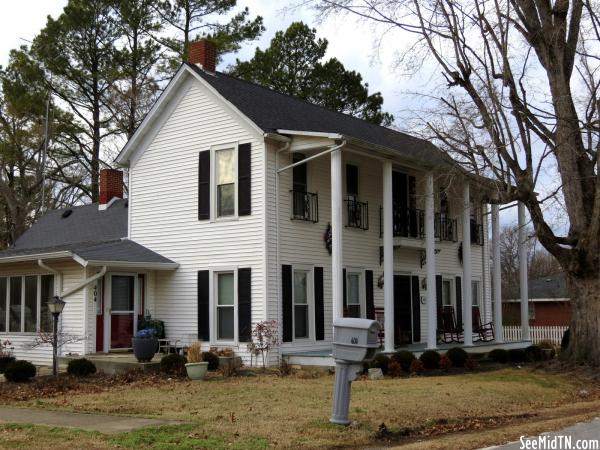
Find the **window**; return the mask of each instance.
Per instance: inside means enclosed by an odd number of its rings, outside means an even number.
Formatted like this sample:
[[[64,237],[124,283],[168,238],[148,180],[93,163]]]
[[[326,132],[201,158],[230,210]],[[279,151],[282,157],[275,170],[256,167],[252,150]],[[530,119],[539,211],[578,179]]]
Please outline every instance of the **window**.
[[[309,314],[308,291],[308,271],[295,270],[294,273],[293,293],[294,309],[294,338],[298,339],[309,338]]]
[[[216,193],[216,213],[217,217],[225,217],[235,215],[235,190],[236,168],[235,153],[234,149],[215,150],[215,171]]]
[[[7,307],[6,309],[7,289],[7,278],[0,278],[0,332],[6,332],[6,315]]]
[[[528,316],[529,320],[531,320],[535,319],[535,303],[533,302],[528,302]]]
[[[38,331],[52,331],[52,317],[48,310],[47,303],[54,294],[54,275],[29,275],[27,276],[18,276],[7,278],[0,278],[0,332],[21,333],[21,332],[34,333]]]
[[[234,285],[234,276],[233,272],[226,272],[222,273],[217,273],[216,279],[217,317],[217,340],[224,340],[231,341],[235,339],[234,328],[235,330],[235,308]]]
[[[443,306],[452,306],[452,281],[450,280],[443,280],[442,285],[442,302]]]
[[[360,286],[360,273],[347,273],[347,317],[361,318]]]
[[[21,324],[22,310],[21,306],[22,300],[22,277],[11,277],[10,280],[9,307],[9,332],[22,332]]]
[[[479,298],[480,300],[480,285],[479,281],[473,281],[471,282],[472,298],[472,305],[475,306],[479,307],[480,305]]]

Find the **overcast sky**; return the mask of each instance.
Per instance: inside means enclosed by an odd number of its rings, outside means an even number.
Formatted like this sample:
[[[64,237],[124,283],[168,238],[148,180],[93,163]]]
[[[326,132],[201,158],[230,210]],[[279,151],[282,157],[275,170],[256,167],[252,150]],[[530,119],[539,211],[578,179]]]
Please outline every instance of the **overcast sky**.
[[[302,20],[317,29],[319,37],[329,40],[328,57],[336,56],[348,69],[357,70],[369,84],[371,92],[382,92],[384,99],[384,109],[398,117],[402,115],[402,109],[415,100],[406,92],[423,91],[436,75],[437,71],[421,72],[418,79],[400,76],[394,69],[394,52],[392,47],[385,51],[378,48],[373,38],[373,30],[364,24],[358,23],[347,17],[328,20],[320,24],[316,22],[314,12],[309,9],[296,9],[290,12],[285,12],[285,7],[291,2],[283,0],[238,0],[238,7],[248,6],[252,15],[262,15],[266,30],[259,40],[247,44],[238,54],[227,56],[221,65],[221,69],[234,62],[236,57],[248,60],[252,55],[256,46],[266,47],[276,31],[286,29],[292,21]],[[47,16],[57,17],[68,2],[65,0],[3,0],[0,18],[0,65],[5,65],[8,60],[9,51],[32,40],[39,31],[45,25]],[[512,210],[503,213],[503,222],[512,222],[516,217]],[[400,42],[397,38],[392,42]],[[397,124],[403,129],[402,123]]]

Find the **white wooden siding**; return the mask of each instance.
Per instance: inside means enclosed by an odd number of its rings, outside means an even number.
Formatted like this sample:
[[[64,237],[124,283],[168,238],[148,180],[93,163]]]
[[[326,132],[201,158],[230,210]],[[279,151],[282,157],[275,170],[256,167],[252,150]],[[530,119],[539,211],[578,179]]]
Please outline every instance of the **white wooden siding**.
[[[131,239],[180,264],[175,272],[156,272],[153,279],[153,301],[152,311],[155,318],[165,320],[167,337],[187,342],[197,337],[197,271],[216,266],[250,267],[252,271],[252,307],[253,323],[264,319],[264,257],[265,228],[263,177],[264,173],[264,142],[262,136],[256,134],[197,81],[187,84],[187,91],[155,137],[130,170],[130,181]],[[198,153],[216,145],[251,142],[252,215],[225,221],[198,221]],[[238,352],[245,352],[245,343],[233,348]]]

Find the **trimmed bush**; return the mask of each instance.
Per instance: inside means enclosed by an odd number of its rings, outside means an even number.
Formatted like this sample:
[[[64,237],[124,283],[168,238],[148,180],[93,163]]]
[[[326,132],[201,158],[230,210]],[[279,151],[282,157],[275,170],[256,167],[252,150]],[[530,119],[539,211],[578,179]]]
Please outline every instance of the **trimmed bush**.
[[[89,360],[85,358],[80,358],[78,359],[70,360],[67,367],[67,373],[74,376],[83,377],[96,373],[97,370],[95,365]]]
[[[452,368],[453,364],[449,357],[445,354],[441,356],[439,364],[440,368],[440,369],[445,370]]]
[[[5,370],[4,375],[7,381],[12,382],[23,382],[28,381],[36,375],[36,369],[34,365],[28,361],[22,360],[17,360],[12,362],[7,366]]]
[[[416,359],[415,355],[411,352],[406,350],[401,350],[396,352],[391,356],[391,360],[397,362],[401,367],[403,371],[408,372],[410,371],[410,366],[412,361]]]
[[[379,368],[381,369],[383,374],[386,375],[388,372],[390,360],[390,358],[384,354],[378,353],[371,362],[370,364],[370,368]]]
[[[564,333],[561,340],[561,351],[563,351],[563,352],[568,348],[570,340],[570,328],[568,328]]]
[[[478,367],[478,363],[477,362],[474,358],[470,357],[468,357],[464,364],[464,367],[469,370],[473,370],[477,368]]]
[[[528,361],[535,362],[544,360],[544,356],[541,348],[537,345],[531,345],[525,349],[525,353]]]
[[[183,376],[186,374],[185,364],[187,363],[187,359],[183,356],[178,354],[170,354],[165,356],[161,359],[160,366],[160,371],[168,375]]]
[[[0,356],[0,374],[4,373],[5,370],[8,365],[16,360],[16,358],[12,356]]]
[[[203,352],[202,355],[202,359],[204,362],[208,362],[208,370],[210,371],[214,371],[218,369],[219,367],[219,357],[215,354],[211,352]]]
[[[424,368],[423,362],[419,359],[414,359],[411,363],[411,364],[409,369],[411,374],[417,374],[423,372]]]
[[[455,347],[448,350],[446,354],[449,359],[454,367],[464,367],[465,361],[469,358],[467,353],[463,348]]]
[[[422,362],[425,369],[429,369],[430,370],[434,369],[438,369],[441,357],[437,351],[431,350],[427,350],[421,354],[420,358],[419,358]]]
[[[527,360],[527,355],[524,349],[511,349],[509,350],[508,351],[508,358],[510,362],[517,363],[526,362]]]
[[[506,350],[502,349],[494,349],[488,354],[488,358],[497,363],[499,363],[504,364],[508,362],[509,358],[508,352]]]
[[[391,358],[390,357],[390,362],[388,366],[388,374],[393,377],[401,377],[404,372],[399,362]]]

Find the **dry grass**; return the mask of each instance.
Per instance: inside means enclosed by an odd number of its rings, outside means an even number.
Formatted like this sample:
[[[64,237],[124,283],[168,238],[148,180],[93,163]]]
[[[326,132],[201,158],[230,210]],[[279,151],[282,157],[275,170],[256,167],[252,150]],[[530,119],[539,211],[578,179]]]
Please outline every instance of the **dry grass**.
[[[558,418],[559,411],[584,403],[578,392],[583,388],[589,392],[585,400],[597,411],[600,395],[595,383],[579,377],[553,374],[527,369],[504,369],[499,371],[453,376],[370,381],[366,380],[353,383],[351,418],[361,424],[353,428],[343,428],[329,424],[333,376],[309,378],[265,376],[218,379],[201,382],[166,382],[156,386],[113,386],[105,392],[76,394],[70,393],[19,404],[46,408],[128,415],[138,415],[187,421],[191,425],[178,430],[164,429],[131,433],[112,440],[92,433],[80,433],[76,439],[90,449],[105,446],[160,448],[237,448],[256,449],[270,446],[280,448],[317,448],[378,446],[403,443],[419,446],[416,440],[446,433],[459,441],[444,441],[438,448],[472,448],[497,441],[507,433],[500,431],[503,425],[511,424],[507,431],[513,432],[516,425],[551,419],[550,412]],[[58,431],[44,433],[25,427],[11,431],[12,448],[18,448],[18,442],[28,443],[22,447],[53,448],[70,448],[64,440],[74,432]],[[564,413],[571,418],[585,413],[584,409]],[[478,430],[477,439],[469,438],[468,431]],[[382,422],[386,425],[387,433],[377,433]],[[0,447],[5,442],[0,427]],[[490,435],[482,436],[482,430],[490,430]]]

